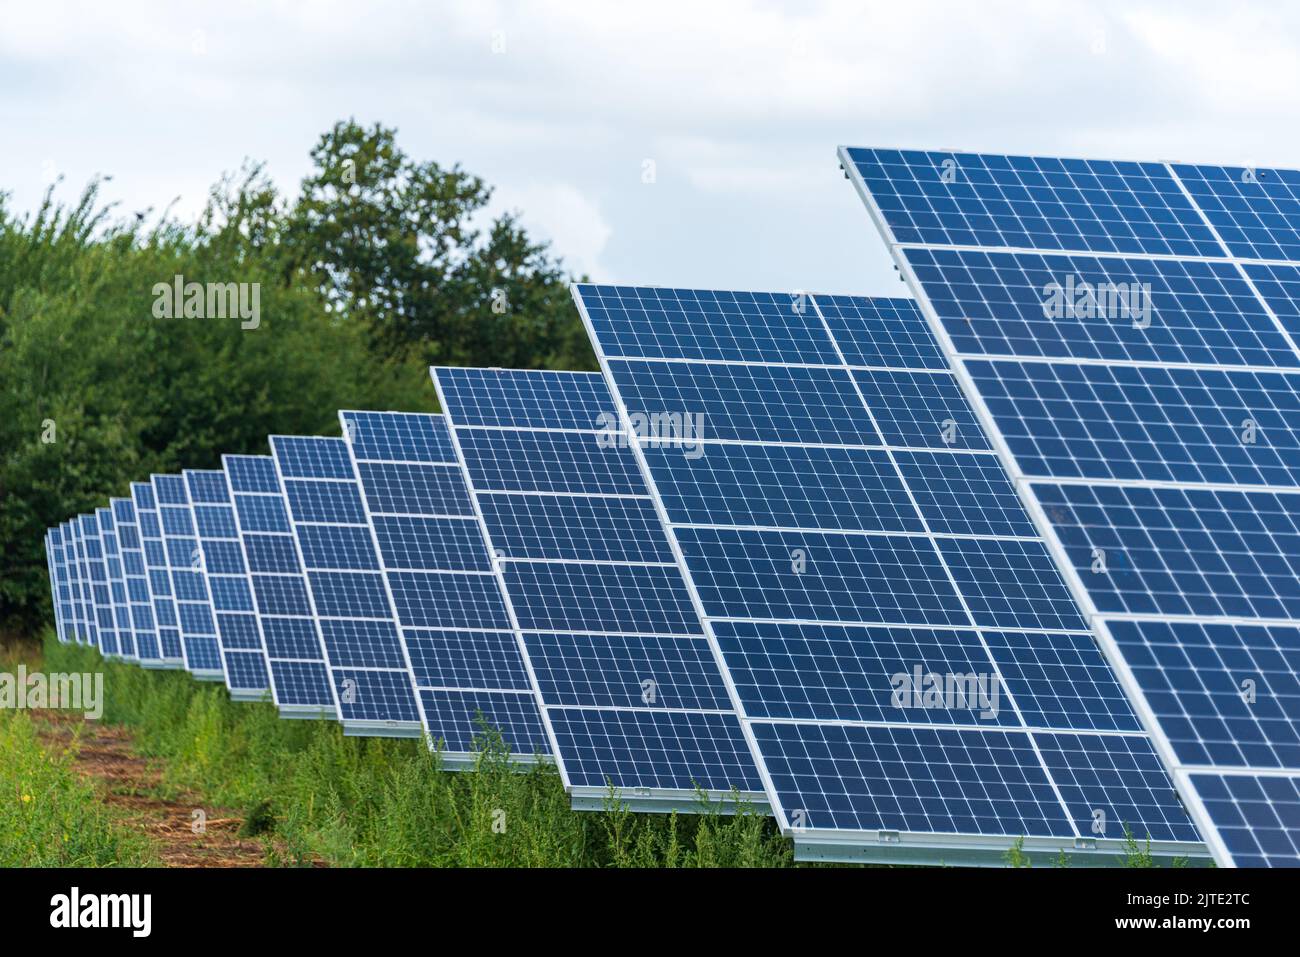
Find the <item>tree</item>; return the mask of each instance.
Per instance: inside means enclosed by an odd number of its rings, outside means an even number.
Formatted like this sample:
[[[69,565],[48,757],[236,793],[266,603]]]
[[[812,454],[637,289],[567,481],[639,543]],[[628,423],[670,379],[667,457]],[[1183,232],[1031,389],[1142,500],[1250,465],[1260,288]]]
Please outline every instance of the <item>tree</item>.
[[[287,240],[293,264],[307,275],[331,313],[366,325],[373,350],[382,357],[408,356],[424,364],[463,364],[594,368],[594,359],[567,290],[569,278],[545,245],[531,241],[512,213],[496,218],[485,234],[475,226],[491,199],[491,188],[459,167],[412,161],[397,147],[395,131],[378,125],[367,130],[352,121],[338,123],[311,151],[315,170],[306,180],[290,216]]]

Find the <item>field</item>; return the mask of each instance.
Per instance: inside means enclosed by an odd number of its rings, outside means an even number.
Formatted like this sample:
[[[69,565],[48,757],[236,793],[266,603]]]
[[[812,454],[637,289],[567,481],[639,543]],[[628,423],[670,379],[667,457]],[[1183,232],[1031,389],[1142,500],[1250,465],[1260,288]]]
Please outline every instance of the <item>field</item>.
[[[133,665],[105,663],[93,649],[62,645],[48,635],[41,660],[32,653],[10,653],[0,665],[10,672],[19,661],[49,672],[105,672],[106,704],[100,723],[50,713],[0,712],[0,794],[16,795],[16,801],[0,800],[0,865],[266,864],[276,866],[731,867],[793,865],[792,848],[767,818],[744,809],[738,814],[643,815],[630,813],[613,801],[601,812],[573,813],[555,769],[544,765],[522,772],[488,730],[475,771],[447,772],[420,742],[344,737],[334,723],[281,720],[272,704],[232,704],[222,686],[197,683],[185,672],[146,671]],[[196,811],[206,833],[195,834]]]
[[[722,815],[702,804],[700,814],[647,815],[630,812],[611,796],[602,812],[573,812],[555,769],[545,764],[523,770],[487,728],[475,771],[442,771],[437,756],[417,741],[344,737],[334,722],[283,721],[271,704],[231,703],[223,686],[196,682],[184,671],[147,671],[134,665],[105,663],[94,649],[61,644],[48,632],[41,650],[22,645],[0,652],[0,671],[13,672],[19,664],[48,673],[104,672],[105,698],[103,718],[93,722],[66,711],[0,711],[0,866],[144,866],[619,867],[795,867],[792,843],[779,835],[771,819],[742,806],[740,814]],[[1123,865],[1148,868],[1156,862],[1132,840]],[[1027,858],[1012,851],[1007,866],[1030,866]]]

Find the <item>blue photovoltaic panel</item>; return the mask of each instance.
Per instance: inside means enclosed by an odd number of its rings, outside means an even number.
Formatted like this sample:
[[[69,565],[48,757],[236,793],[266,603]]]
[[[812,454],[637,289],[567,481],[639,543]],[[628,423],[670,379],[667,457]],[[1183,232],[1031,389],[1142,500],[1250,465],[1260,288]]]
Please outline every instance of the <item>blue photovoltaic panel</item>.
[[[156,499],[151,482],[136,482],[131,484],[132,500],[135,510],[153,621],[156,629],[159,658],[167,668],[183,667],[183,651],[175,605]]]
[[[1174,164],[1172,170],[1217,233],[1232,256],[1249,259],[1300,261],[1300,170]]]
[[[96,583],[93,571],[93,565],[99,554],[97,526],[92,512],[78,516],[78,551],[83,599],[83,619],[85,623],[87,635],[87,643],[97,648],[99,647],[99,618],[95,587]]]
[[[47,530],[46,542],[51,581],[52,603],[57,637],[61,643],[73,642],[75,632],[72,617],[72,592],[70,574],[66,564],[66,534],[64,525],[61,523]]]
[[[114,609],[104,536],[111,524],[108,509],[100,508],[89,514],[88,562],[92,585],[92,595],[96,613],[98,646],[102,656],[111,657],[118,655],[117,623]]]
[[[71,639],[80,644],[88,644],[87,616],[84,603],[84,582],[81,563],[79,519],[73,518],[63,522],[64,562],[69,584]]]
[[[897,150],[846,148],[840,152],[846,168],[855,170],[898,243],[939,246],[962,246],[1211,257],[1224,257],[1224,250],[1165,164]]]
[[[763,787],[688,590],[603,381],[598,374],[434,368],[434,383],[466,466],[472,494],[489,546],[500,559],[500,577],[540,702],[560,773],[577,806],[594,806],[611,786],[648,807],[692,806],[697,788],[721,798],[734,789],[755,801]],[[707,339],[700,347],[728,354],[762,353],[798,327],[772,327],[744,342],[728,336]],[[732,307],[721,299],[699,302],[701,313],[721,313]],[[664,341],[692,334],[685,320],[666,331]],[[773,308],[773,323],[784,320]]]
[[[198,540],[214,613],[227,686],[235,700],[260,700],[270,689],[268,667],[249,574],[235,516],[233,499],[225,472],[220,470],[187,470],[183,473],[192,503]]]
[[[991,413],[1002,425],[1004,438],[1027,476],[1300,486],[1300,375],[1174,367],[1144,367],[973,360],[966,364]]]
[[[1068,559],[1088,585],[1094,603],[1102,614],[1120,613],[1300,620],[1300,493],[1286,494],[1205,489],[1034,484],[1034,489],[1053,524]]]
[[[635,494],[639,482],[634,458],[625,450],[603,448],[588,436],[565,432],[536,432],[464,428],[459,432],[459,442],[470,481],[477,487],[506,492],[532,492],[586,494]]]
[[[165,564],[186,668],[202,680],[224,681],[224,670],[214,616],[195,527],[195,522],[185,479],[178,475],[153,475],[152,480],[154,496],[157,505]]]
[[[74,558],[76,565],[80,609],[78,615],[82,632],[81,637],[82,643],[97,647],[97,619],[89,573],[86,516],[79,515],[70,521],[74,530]]]
[[[1300,854],[1300,779],[1293,775],[1274,775],[1262,774],[1240,775],[1199,773],[1190,775],[1191,782],[1215,824],[1233,861],[1237,866],[1254,867],[1280,866],[1293,867]]]
[[[313,613],[320,625],[324,657],[345,729],[352,733],[404,736],[419,735],[421,728],[419,705],[408,665],[389,653],[400,644],[393,601],[380,568],[378,550],[363,508],[359,484],[346,440],[339,438],[270,436],[270,443],[307,582],[307,594],[269,594],[275,608]],[[398,437],[413,448],[429,448],[427,436],[412,432]],[[343,660],[356,662],[345,667]]]
[[[47,528],[43,541],[47,560],[47,573],[51,597],[51,609],[55,630],[56,638],[62,643],[66,642],[65,628],[59,598],[59,574],[56,568],[56,554],[58,547],[58,530],[53,528]]]
[[[63,522],[64,559],[69,583],[71,636],[71,640],[79,644],[86,644],[89,640],[87,624],[87,617],[84,605],[83,581],[80,550],[79,518],[75,517]]]
[[[126,628],[131,637],[132,647],[129,659],[141,662],[157,662],[157,645],[139,536],[133,503],[127,498],[110,499],[114,520],[116,541],[121,572]]]
[[[1183,621],[1142,621],[1112,621],[1108,627],[1162,725],[1180,764],[1189,766],[1248,767],[1287,769],[1300,763],[1300,687],[1295,664],[1300,655],[1300,627]],[[1243,693],[1242,682],[1255,682],[1255,701]]]
[[[957,350],[974,354],[1145,362],[1228,363],[1265,367],[1294,367],[1300,363],[1285,337],[1235,266],[1218,262],[1089,257],[906,248],[901,254],[920,281],[935,290],[934,309]]]
[[[448,767],[469,767],[490,733],[498,733],[513,756],[526,761],[550,752],[539,710],[510,622],[500,587],[446,423],[441,416],[415,413],[340,411],[340,421],[354,456],[365,510],[375,534],[376,557],[386,577],[396,610],[398,629],[385,649],[394,666],[410,667],[423,726]]]
[[[788,306],[816,319],[814,338],[832,343],[831,355],[811,365],[805,349],[767,358],[763,367],[717,362],[679,334],[667,352],[659,325],[645,318],[647,298],[661,311],[699,299],[698,291],[579,285],[574,292],[626,421],[654,421],[655,411],[699,412],[693,443],[659,441],[648,433],[638,447],[733,689],[736,708],[765,768],[770,802],[801,856],[823,859],[993,861],[992,849],[1025,838],[1028,846],[1072,852],[1096,839],[1098,850],[1120,851],[1126,829],[1162,844],[1161,853],[1192,849],[1197,836],[1120,686],[1088,634],[1075,602],[917,309],[909,301],[814,295]],[[742,307],[725,319],[729,332],[771,320]],[[784,382],[797,373],[800,387],[747,389],[739,384]],[[1126,787],[1103,802],[1098,782],[1116,780]],[[1041,753],[1040,735],[1060,745],[1055,764]],[[1086,811],[1100,810],[1108,823],[1099,834]]]
[[[1218,863],[1300,865],[1294,836],[1300,829],[1294,782],[1300,777],[1300,666],[1294,653],[1300,569],[1300,442],[1295,435],[1300,322],[1300,209],[1294,198],[1300,171],[1177,164],[1136,164],[843,149],[840,156],[949,356],[1004,444],[1005,466],[1052,532],[1054,558],[1070,580]],[[1135,193],[1118,216],[1115,192],[1077,192],[1059,224],[1030,231],[987,219],[991,186],[1003,191],[1027,170],[1108,167],[1139,169],[1159,189]],[[1149,234],[1135,244],[1109,241],[1145,218]]]
[[[105,552],[105,562],[109,583],[110,601],[113,609],[114,627],[117,640],[117,656],[125,660],[137,659],[130,608],[127,595],[113,504],[117,500],[110,500],[110,507],[100,510],[101,537]]]
[[[54,600],[60,640],[66,643],[76,641],[73,614],[72,582],[70,565],[68,556],[69,548],[68,536],[66,522],[50,530],[51,561],[54,574]]]
[[[231,492],[235,524],[238,529],[264,645],[272,699],[284,716],[306,715],[338,718],[339,710],[333,684],[326,663],[319,626],[312,607],[285,500],[272,456],[225,455],[222,462]]]

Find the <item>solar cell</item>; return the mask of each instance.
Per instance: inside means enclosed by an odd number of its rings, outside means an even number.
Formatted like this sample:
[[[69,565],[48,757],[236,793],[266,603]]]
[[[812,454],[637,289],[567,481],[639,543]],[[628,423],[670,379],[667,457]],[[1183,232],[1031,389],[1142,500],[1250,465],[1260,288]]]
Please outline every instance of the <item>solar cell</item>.
[[[1126,697],[1089,635],[1075,601],[924,322],[912,303],[809,294],[784,306],[814,320],[812,338],[832,347],[817,361],[801,348],[769,353],[761,366],[710,358],[688,336],[663,334],[656,316],[708,296],[697,291],[578,285],[573,290],[625,423],[651,422],[657,410],[699,415],[692,441],[661,441],[651,428],[633,444],[681,557],[706,627],[729,676],[733,703],[764,770],[770,804],[801,859],[993,863],[1018,839],[1036,853],[1121,853],[1127,829],[1163,855],[1196,852],[1196,835]],[[768,328],[772,320],[742,306],[724,318],[729,336],[749,323]],[[1125,224],[1112,222],[1096,241],[1121,243]],[[958,228],[944,218],[926,228]],[[1134,187],[1148,176],[1127,170]]]
[[[211,599],[227,687],[233,700],[254,701],[266,699],[270,690],[270,680],[262,633],[255,606],[252,586],[235,517],[233,499],[225,472],[221,470],[185,470],[183,474],[192,503],[199,549]]]
[[[111,498],[110,505],[114,526],[112,542],[116,555],[111,567],[116,618],[120,637],[120,650],[122,658],[139,664],[142,658],[141,643],[142,639],[141,624],[147,624],[137,613],[139,594],[138,576],[141,568],[138,531],[136,527],[134,511],[131,500],[123,498]]]
[[[339,718],[337,694],[327,666],[319,622],[312,605],[280,481],[272,456],[224,455],[222,461],[231,493],[234,523],[239,536],[265,650],[268,680],[272,699],[283,718]]]
[[[515,759],[527,763],[550,753],[537,703],[512,631],[499,585],[445,421],[439,416],[413,413],[342,411],[338,414],[360,478],[361,508],[375,534],[373,557],[382,569],[394,604],[398,629],[384,641],[384,657],[395,667],[408,668],[414,681],[421,721],[445,768],[473,768],[479,752],[495,734]]]
[[[87,640],[86,628],[82,604],[82,587],[78,553],[78,518],[71,518],[61,523],[63,565],[68,586],[69,605],[67,614],[69,630],[68,635],[70,641],[79,644],[84,644]]]
[[[87,514],[87,561],[96,621],[96,642],[100,652],[106,658],[116,657],[118,650],[115,618],[103,536],[108,509],[101,508]]]
[[[518,636],[524,667],[537,693],[556,763],[575,808],[601,808],[613,788],[630,807],[640,810],[699,810],[700,791],[715,802],[739,791],[745,800],[763,806],[762,784],[686,584],[604,383],[598,374],[435,368],[432,375],[468,477],[472,503],[493,556],[509,616],[502,624]],[[762,352],[798,330],[774,326],[745,341],[699,329],[701,348],[728,354]],[[700,301],[701,314],[723,314],[732,306],[722,301]],[[663,337],[692,336],[689,321],[679,321]],[[770,300],[753,306],[780,322]]]
[[[133,482],[131,486],[131,500],[135,511],[151,615],[156,634],[158,658],[157,663],[142,660],[143,666],[176,669],[184,667],[184,657],[169,570],[167,566],[166,554],[152,482]]]
[[[133,660],[135,656],[134,638],[125,588],[125,582],[119,548],[115,517],[110,499],[110,506],[97,510],[100,517],[101,540],[104,551],[104,561],[108,584],[109,602],[112,610],[113,630],[116,641],[115,657],[122,660]]]
[[[95,646],[96,642],[93,633],[95,613],[91,601],[89,580],[86,562],[86,553],[83,516],[78,515],[69,520],[68,526],[71,534],[73,575],[75,586],[74,593],[76,597],[74,614],[77,624],[79,643]]]
[[[84,513],[78,517],[78,552],[83,600],[83,619],[86,629],[86,643],[98,649],[99,643],[99,619],[95,593],[95,583],[92,571],[92,554],[98,555],[97,544],[98,536],[93,513]]]
[[[170,590],[171,605],[175,613],[174,624],[179,634],[184,666],[199,680],[225,682],[221,652],[186,480],[180,475],[155,475],[151,478],[154,498],[158,513],[162,548],[160,558]]]
[[[364,511],[359,485],[347,442],[340,438],[271,436],[270,443],[279,482],[284,490],[290,524],[307,587],[285,579],[264,594],[270,608],[302,618],[311,617],[319,623],[323,657],[346,735],[410,737],[422,734],[419,706],[408,664],[392,656],[391,649],[400,645],[393,599],[380,569],[378,548]],[[419,436],[406,435],[406,440],[419,445]]]
[[[59,596],[59,575],[56,569],[56,557],[58,534],[57,529],[47,528],[43,540],[47,563],[47,573],[51,597],[51,610],[55,627],[56,638],[62,643],[66,642],[65,630]]]
[[[1292,836],[1300,827],[1293,785],[1300,773],[1298,673],[1291,647],[1300,618],[1296,577],[1300,572],[1296,419],[1300,276],[1300,211],[1294,195],[1300,171],[843,149],[839,154],[951,362],[994,436],[1006,469],[1048,537],[1053,552],[1218,864],[1300,864]],[[1020,189],[1025,170],[1059,169],[1073,181],[1078,169],[1139,168],[1152,190],[1075,192],[1050,228],[1016,226],[1036,209],[1022,204],[991,225],[986,218],[994,192]],[[1145,222],[1142,239],[1117,244],[1114,237]],[[1043,193],[1030,201],[1045,210]]]
[[[117,547],[122,566],[122,585],[126,595],[126,606],[130,630],[135,646],[135,653],[131,659],[143,667],[156,667],[160,663],[157,633],[153,624],[153,610],[149,601],[148,579],[144,575],[144,554],[140,546],[140,530],[135,518],[135,504],[128,498],[113,498],[113,522],[117,528]]]

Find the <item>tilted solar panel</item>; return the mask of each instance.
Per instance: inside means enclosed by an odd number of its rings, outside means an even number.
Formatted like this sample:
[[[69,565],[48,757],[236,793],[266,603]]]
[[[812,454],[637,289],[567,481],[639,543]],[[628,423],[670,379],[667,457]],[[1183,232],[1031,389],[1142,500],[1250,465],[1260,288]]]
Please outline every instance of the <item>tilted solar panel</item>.
[[[80,644],[87,642],[86,629],[83,617],[80,570],[77,553],[77,541],[78,519],[68,519],[61,524],[63,547],[63,565],[68,586],[69,606],[68,612],[69,632],[69,641]]]
[[[66,643],[75,641],[75,630],[72,615],[72,587],[67,555],[68,547],[66,525],[62,523],[50,530],[49,537],[51,565],[54,577],[54,602],[58,636],[60,641]]]
[[[201,562],[211,600],[227,686],[233,700],[256,701],[267,697],[270,689],[268,667],[263,645],[263,636],[254,603],[253,593],[225,472],[220,470],[185,470],[183,474],[192,504]]]
[[[134,633],[118,539],[115,511],[115,500],[110,499],[109,507],[101,510],[101,538],[104,546],[106,572],[108,577],[110,601],[113,609],[114,629],[117,642],[116,658],[133,662],[136,658]]]
[[[823,295],[705,291],[579,285],[573,291],[657,502],[688,573],[696,602],[729,676],[735,707],[758,755],[773,810],[801,859],[1000,863],[1006,849],[1022,839],[1026,853],[1081,855],[1121,852],[1128,832],[1163,855],[1195,852],[1197,836],[1137,719],[1089,636],[1075,604],[912,302]]]
[[[326,663],[346,734],[405,737],[422,735],[419,707],[410,670],[402,656],[393,599],[381,569],[376,540],[369,524],[347,443],[341,438],[270,436],[270,442],[277,474],[285,494],[299,561],[306,574],[309,605],[320,629]]]
[[[339,718],[338,702],[326,663],[319,625],[313,609],[280,481],[271,456],[225,455],[222,461],[232,495],[235,522],[253,593],[258,627],[263,637],[272,698],[283,718]]]
[[[184,667],[184,657],[166,550],[152,482],[132,482],[131,495],[136,517],[153,622],[156,630],[158,662],[141,661],[145,667],[179,669]]]
[[[111,519],[106,508],[99,508],[87,514],[87,561],[91,582],[91,590],[95,611],[97,645],[101,654],[107,658],[115,657],[118,652],[116,622],[106,556],[107,552],[104,539],[106,525],[111,525]]]
[[[47,573],[51,597],[51,610],[55,627],[56,638],[62,643],[66,641],[64,624],[59,597],[59,576],[56,566],[56,558],[58,535],[57,529],[47,528],[43,541],[47,562]]]
[[[94,646],[96,642],[93,632],[95,615],[91,601],[89,581],[86,559],[84,516],[80,514],[69,520],[69,528],[71,533],[73,574],[75,585],[74,593],[76,597],[74,614],[77,620],[79,643]]]
[[[505,604],[445,421],[441,416],[415,413],[340,411],[340,421],[360,483],[364,510],[376,537],[380,563],[395,603],[400,647],[389,648],[393,662],[406,661],[415,682],[422,721],[432,745],[439,748],[445,768],[473,767],[486,735],[498,732],[513,757],[526,762],[550,752],[535,696],[511,627]]]
[[[147,669],[164,667],[159,644],[138,516],[133,498],[112,500],[132,631],[136,647],[135,661]]]
[[[193,513],[185,479],[179,475],[153,475],[152,485],[158,513],[163,552],[185,667],[199,680],[224,682],[225,678],[214,616],[196,533]]]
[[[87,639],[87,643],[97,648],[99,647],[99,614],[95,588],[95,577],[92,571],[93,562],[102,554],[99,550],[98,541],[97,522],[93,513],[84,513],[78,517],[79,558]]]
[[[132,540],[132,527],[129,521],[123,524],[122,518],[129,515],[129,503],[125,499],[111,498],[108,503],[113,527],[104,535],[107,552],[106,560],[108,568],[119,649],[118,654],[123,660],[138,662],[139,658],[136,643],[135,627],[130,596],[128,591],[122,543],[124,529],[128,541]]]
[[[432,373],[507,600],[509,615],[538,694],[556,762],[575,808],[601,808],[613,787],[623,802],[638,810],[700,809],[700,791],[714,801],[737,794],[750,803],[765,809],[762,783],[684,578],[614,410],[613,400],[599,374],[435,368]]]
[[[1300,520],[1300,352],[1296,347],[1300,209],[1294,204],[1295,171],[843,148],[840,161],[853,181],[1040,529],[1219,864],[1300,864],[1300,804],[1294,799],[1300,772]]]

